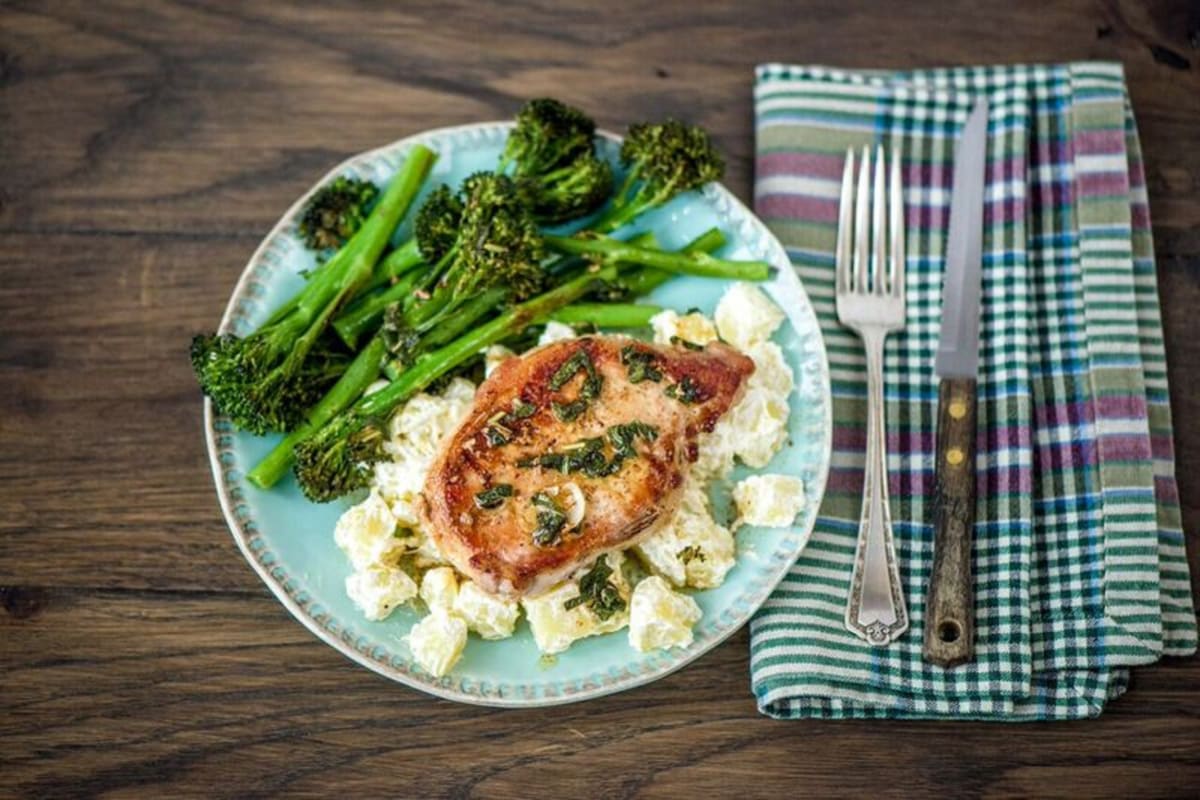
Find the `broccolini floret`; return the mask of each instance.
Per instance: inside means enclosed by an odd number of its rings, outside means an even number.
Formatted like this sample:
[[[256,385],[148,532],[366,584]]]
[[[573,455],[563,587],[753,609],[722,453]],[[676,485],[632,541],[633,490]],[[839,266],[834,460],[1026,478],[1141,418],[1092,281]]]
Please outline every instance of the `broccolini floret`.
[[[698,188],[723,176],[724,164],[706,131],[698,126],[688,125],[675,120],[668,120],[662,123],[638,123],[630,126],[621,149],[621,160],[627,169],[627,174],[610,207],[591,227],[600,232],[610,232],[620,227],[646,211],[663,204],[682,192]]]
[[[528,101],[517,114],[515,127],[509,135],[498,168],[498,172],[509,172],[509,166],[516,177],[546,174],[586,154],[592,153],[596,123],[580,110],[550,98],[540,98]]]
[[[341,375],[350,359],[324,343],[310,351],[307,356],[289,361],[286,353],[293,345],[300,329],[290,324],[271,327],[243,339],[227,334],[204,334],[194,337],[190,349],[191,363],[202,389],[219,411],[229,417],[238,428],[260,435],[273,431],[289,431],[302,422],[305,410],[317,402]]]
[[[417,213],[414,223],[414,234],[421,256],[428,264],[435,264],[449,252],[456,242],[463,212],[463,203],[447,185],[441,184],[426,199]]]
[[[287,302],[285,310],[255,332],[242,338],[226,334],[204,334],[193,339],[190,356],[200,386],[221,412],[229,416],[236,426],[257,434],[292,430],[312,404],[321,398],[350,361],[339,355],[326,331],[333,316],[350,297],[370,279],[373,269],[397,224],[406,212],[437,155],[428,149],[417,145],[354,238],[313,275],[299,294]]]
[[[557,224],[587,215],[601,207],[612,194],[614,182],[612,169],[608,162],[588,152],[564,166],[544,174],[519,177],[516,182],[522,198],[537,220],[544,224]]]
[[[491,288],[503,288],[511,299],[525,299],[541,289],[545,278],[541,263],[544,251],[536,222],[522,201],[512,180],[503,175],[481,172],[468,177],[463,183],[459,195],[462,211],[454,244],[447,249],[441,241],[435,248],[443,254],[428,274],[428,292],[414,294],[405,305],[404,319],[408,326],[418,331],[427,330],[472,297]],[[449,207],[443,197],[438,204]]]
[[[299,231],[305,243],[310,249],[321,251],[337,249],[346,243],[362,225],[380,191],[372,182],[344,176],[339,176],[331,183],[318,189],[305,205],[298,225]]]
[[[518,113],[515,126],[509,135],[497,171],[511,176],[518,186],[521,196],[539,224],[555,224],[585,216],[601,207],[612,193],[613,179],[610,165],[595,155],[595,123],[582,111],[552,99],[542,98],[529,101]]]

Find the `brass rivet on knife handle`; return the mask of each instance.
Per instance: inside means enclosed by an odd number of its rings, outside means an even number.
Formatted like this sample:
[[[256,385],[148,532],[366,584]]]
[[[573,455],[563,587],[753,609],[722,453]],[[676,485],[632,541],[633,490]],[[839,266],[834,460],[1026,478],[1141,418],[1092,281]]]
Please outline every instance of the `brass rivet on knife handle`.
[[[935,547],[933,569],[926,600],[923,654],[926,660],[944,667],[949,667],[972,660],[974,652],[974,612],[972,578],[972,543],[975,518],[975,495],[976,381],[972,378],[945,378],[940,382],[935,495]]]

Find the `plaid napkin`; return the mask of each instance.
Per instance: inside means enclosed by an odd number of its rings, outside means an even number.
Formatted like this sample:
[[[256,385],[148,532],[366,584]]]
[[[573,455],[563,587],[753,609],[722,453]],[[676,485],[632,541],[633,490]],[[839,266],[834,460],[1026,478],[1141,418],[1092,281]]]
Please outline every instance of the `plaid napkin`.
[[[1095,716],[1128,686],[1128,667],[1196,650],[1196,631],[1174,474],[1170,415],[1149,217],[1139,143],[1119,64],[1083,63],[885,73],[771,65],[759,67],[756,86],[757,146],[756,210],[786,246],[822,322],[832,376],[834,429],[831,473],[816,527],[805,553],[753,621],[751,671],[760,710],[774,717],[958,717],[1003,720],[1059,719]],[[885,358],[889,480],[897,542],[912,628],[888,648],[874,649],[843,629],[843,618],[860,513],[865,426],[865,371],[861,342],[837,322],[833,287],[835,238],[842,163],[848,146],[900,143],[905,164],[908,263],[908,327],[889,338]],[[921,656],[925,592],[933,557],[932,493],[938,381],[931,370],[937,337],[955,140],[976,98],[984,93],[990,104],[977,443],[978,521],[975,530],[976,658],[950,671],[925,663]]]

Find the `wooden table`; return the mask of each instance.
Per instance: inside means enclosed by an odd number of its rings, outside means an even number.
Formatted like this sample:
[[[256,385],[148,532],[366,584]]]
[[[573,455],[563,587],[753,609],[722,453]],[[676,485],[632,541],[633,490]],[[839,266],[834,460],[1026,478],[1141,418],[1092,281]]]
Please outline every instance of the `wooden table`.
[[[298,7],[206,1],[119,4],[6,2],[0,13],[0,588],[0,796],[331,794],[336,786],[361,794],[597,797],[852,794],[1193,794],[1200,788],[1200,660],[1137,669],[1134,688],[1098,721],[1020,726],[958,723],[774,722],[757,715],[749,690],[745,631],[681,672],[647,687],[594,702],[544,711],[490,711],[434,700],[357,667],[295,623],[240,557],[219,513],[202,441],[200,401],[185,355],[190,335],[213,327],[246,260],[283,208],[342,157],[428,127],[506,117],[527,97],[549,93],[585,106],[608,128],[670,113],[707,125],[729,157],[728,185],[745,199],[751,194],[751,67],[766,60],[894,66],[1111,58],[1125,62],[1147,157],[1176,418],[1179,471],[1195,576],[1200,572],[1200,395],[1194,388],[1200,358],[1200,9],[1194,2],[1026,1],[901,4],[832,0],[792,3],[610,2],[591,10],[552,3],[398,4],[386,12],[321,1]]]

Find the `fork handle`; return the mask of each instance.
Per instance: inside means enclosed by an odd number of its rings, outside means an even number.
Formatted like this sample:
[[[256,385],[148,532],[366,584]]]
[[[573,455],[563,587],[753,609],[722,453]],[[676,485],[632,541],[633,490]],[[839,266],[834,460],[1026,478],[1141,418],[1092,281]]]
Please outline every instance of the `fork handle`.
[[[887,484],[887,457],[883,385],[883,349],[885,333],[882,329],[864,329],[862,333],[867,363],[868,382],[867,443],[862,514],[845,621],[848,628],[872,645],[883,646],[895,640],[907,630],[909,623],[894,545]]]
[[[976,426],[976,381],[972,378],[945,378],[940,382],[935,495],[935,547],[933,567],[926,602],[923,654],[926,660],[946,668],[972,660],[974,647],[974,615],[971,559],[976,495],[975,450]]]

